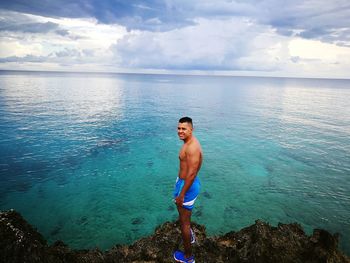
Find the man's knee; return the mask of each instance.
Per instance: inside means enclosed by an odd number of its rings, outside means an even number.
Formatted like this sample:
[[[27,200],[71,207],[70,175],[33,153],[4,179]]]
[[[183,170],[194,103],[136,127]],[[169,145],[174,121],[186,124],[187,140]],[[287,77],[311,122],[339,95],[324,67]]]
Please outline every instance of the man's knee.
[[[180,214],[179,219],[181,223],[181,224],[185,224],[190,222],[190,218],[186,216],[182,215],[181,216]]]
[[[183,209],[181,210],[179,210],[179,215],[180,223],[183,224],[190,224],[191,213],[188,213],[188,211],[186,211]]]

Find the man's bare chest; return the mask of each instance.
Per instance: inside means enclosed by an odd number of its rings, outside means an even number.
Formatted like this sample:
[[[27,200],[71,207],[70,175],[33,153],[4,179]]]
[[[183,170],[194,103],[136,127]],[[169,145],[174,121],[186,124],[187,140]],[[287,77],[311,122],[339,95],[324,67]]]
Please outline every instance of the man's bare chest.
[[[179,156],[180,162],[184,162],[186,159],[186,147],[182,147],[179,153]]]

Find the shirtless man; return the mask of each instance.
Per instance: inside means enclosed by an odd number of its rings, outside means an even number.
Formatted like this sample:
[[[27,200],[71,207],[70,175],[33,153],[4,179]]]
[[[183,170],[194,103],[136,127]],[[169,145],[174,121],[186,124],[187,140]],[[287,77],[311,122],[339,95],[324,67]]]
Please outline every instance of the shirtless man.
[[[197,176],[202,164],[202,150],[199,142],[192,133],[193,129],[192,119],[188,117],[184,117],[179,120],[178,127],[178,135],[180,139],[184,141],[184,143],[180,151],[179,157],[180,161],[180,167],[178,176],[175,187],[174,194],[175,202],[177,206],[181,228],[182,237],[185,251],[176,251],[174,254],[174,259],[178,262],[193,263],[195,262],[194,257],[192,254],[191,243],[195,243],[195,238],[194,233],[191,228],[191,216],[194,203],[199,193],[200,187],[200,182]]]

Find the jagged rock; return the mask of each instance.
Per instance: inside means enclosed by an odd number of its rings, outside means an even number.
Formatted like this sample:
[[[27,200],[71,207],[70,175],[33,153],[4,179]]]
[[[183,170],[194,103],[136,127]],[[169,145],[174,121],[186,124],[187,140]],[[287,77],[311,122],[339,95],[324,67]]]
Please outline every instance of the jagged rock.
[[[46,242],[42,235],[36,231],[33,227],[26,222],[20,214],[12,210],[6,212],[0,212],[0,262],[44,262],[45,258],[45,253],[47,246]]]
[[[276,228],[264,222],[257,220],[255,224],[236,232],[230,232],[222,236],[212,237],[207,237],[205,227],[194,223],[192,227],[197,237],[197,242],[193,248],[196,258],[196,262],[211,263],[233,262],[244,263],[252,262],[285,263],[291,262],[296,263],[314,263],[318,262],[333,263],[350,263],[350,259],[338,250],[338,235],[333,235],[324,230],[315,229],[313,235],[307,236],[299,224],[279,224]],[[109,263],[130,262],[137,263],[146,262],[151,263],[174,262],[172,255],[173,251],[179,248],[182,250],[180,230],[177,222],[167,222],[157,228],[153,235],[141,239],[130,245],[117,245],[105,252],[96,249],[92,250],[72,250],[61,241],[57,241],[53,245],[49,246],[41,235],[16,212],[11,210],[6,212],[0,212],[0,262],[13,263],[22,262],[75,263]]]

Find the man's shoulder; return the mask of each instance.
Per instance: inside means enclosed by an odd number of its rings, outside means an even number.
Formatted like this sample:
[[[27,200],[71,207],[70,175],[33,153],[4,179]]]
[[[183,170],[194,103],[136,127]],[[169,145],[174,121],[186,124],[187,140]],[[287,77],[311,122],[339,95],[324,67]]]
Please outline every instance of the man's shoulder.
[[[201,147],[199,142],[196,138],[192,138],[194,139],[187,145],[186,150],[187,153],[192,153],[201,152]]]

